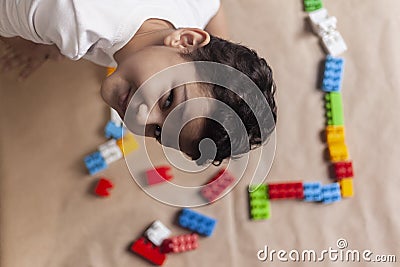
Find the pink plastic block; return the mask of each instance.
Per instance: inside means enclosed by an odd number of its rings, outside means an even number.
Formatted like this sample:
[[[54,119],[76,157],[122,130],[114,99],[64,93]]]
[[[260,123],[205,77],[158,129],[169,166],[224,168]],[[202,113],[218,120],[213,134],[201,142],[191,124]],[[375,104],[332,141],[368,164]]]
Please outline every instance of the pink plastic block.
[[[164,240],[161,246],[161,251],[165,253],[178,253],[197,249],[198,247],[198,235],[194,233],[190,234],[181,235],[170,238]]]
[[[234,182],[235,178],[229,173],[224,169],[223,169],[214,177],[209,181],[207,183],[201,190],[201,193],[204,198],[211,202],[218,198],[224,190],[228,187]]]
[[[148,185],[153,185],[165,182],[170,180],[174,177],[169,173],[171,169],[169,166],[160,166],[153,169],[149,169],[151,170],[146,171],[146,176]]]

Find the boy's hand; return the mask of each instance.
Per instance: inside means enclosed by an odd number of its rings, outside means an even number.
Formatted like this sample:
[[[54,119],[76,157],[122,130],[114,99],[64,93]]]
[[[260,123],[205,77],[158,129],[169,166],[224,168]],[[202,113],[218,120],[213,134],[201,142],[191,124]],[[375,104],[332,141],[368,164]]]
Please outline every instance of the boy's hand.
[[[19,37],[8,38],[0,37],[0,40],[6,44],[6,50],[4,55],[0,59],[0,69],[3,71],[8,71],[20,68],[19,75],[20,79],[25,79],[41,66],[47,59],[59,60],[63,58],[63,56],[55,45],[51,45],[37,44],[26,40]]]

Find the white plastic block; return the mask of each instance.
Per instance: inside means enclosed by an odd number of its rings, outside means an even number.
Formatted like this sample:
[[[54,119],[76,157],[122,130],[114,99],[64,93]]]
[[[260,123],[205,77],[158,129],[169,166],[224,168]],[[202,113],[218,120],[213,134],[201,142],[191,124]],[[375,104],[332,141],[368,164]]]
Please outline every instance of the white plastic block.
[[[171,231],[163,224],[159,221],[157,220],[146,230],[145,234],[146,236],[154,245],[159,246],[160,246],[164,239],[168,238],[171,234]]]
[[[101,154],[105,160],[107,164],[109,164],[118,160],[122,158],[123,156],[122,152],[118,145],[117,146],[116,141],[115,139],[111,139],[105,143],[101,145],[100,145],[98,149]]]
[[[333,56],[337,56],[341,54],[347,50],[347,46],[341,35],[338,31],[334,31],[322,37],[322,43],[325,49],[329,54]]]
[[[318,27],[317,27],[321,22],[327,18],[328,18],[328,13],[327,9],[323,8],[320,9],[312,12],[311,11],[308,15],[314,32],[317,33],[318,33]]]
[[[111,114],[111,119],[110,119],[114,124],[118,126],[122,126],[123,125],[123,121],[121,119],[117,111],[116,111],[112,108],[110,108]]]
[[[321,38],[327,34],[331,33],[335,31],[336,31],[337,24],[337,20],[336,17],[327,17],[327,18],[321,21],[317,26],[317,33]]]

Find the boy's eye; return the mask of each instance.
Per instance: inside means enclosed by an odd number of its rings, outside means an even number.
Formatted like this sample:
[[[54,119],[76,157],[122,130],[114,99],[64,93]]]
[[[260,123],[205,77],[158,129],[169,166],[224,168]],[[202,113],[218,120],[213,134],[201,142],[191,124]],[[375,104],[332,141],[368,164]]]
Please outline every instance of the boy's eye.
[[[161,138],[161,130],[162,130],[160,126],[157,125],[155,128],[154,132],[154,136],[156,140],[160,142]]]
[[[164,109],[169,109],[167,108],[171,107],[172,104],[174,99],[174,90],[172,89],[169,94],[167,98],[164,103],[163,108]]]

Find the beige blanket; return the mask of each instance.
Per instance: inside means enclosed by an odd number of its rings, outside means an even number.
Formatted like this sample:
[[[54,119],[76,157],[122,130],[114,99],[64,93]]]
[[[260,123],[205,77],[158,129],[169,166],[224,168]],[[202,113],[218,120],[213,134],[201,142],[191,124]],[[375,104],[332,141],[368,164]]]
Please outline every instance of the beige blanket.
[[[154,219],[159,219],[176,234],[187,232],[173,223],[179,209],[159,203],[144,193],[132,179],[123,160],[114,163],[102,174],[113,180],[116,185],[109,199],[99,199],[89,193],[98,176],[92,177],[86,174],[82,159],[105,140],[101,132],[109,116],[108,109],[101,99],[98,89],[106,70],[84,61],[75,63],[66,61],[60,64],[48,63],[27,81],[16,82],[15,73],[0,76],[0,265],[7,267],[149,266],[149,264],[127,250],[129,245]],[[267,221],[253,222],[248,219],[246,180],[242,181],[229,195],[216,203],[197,210],[218,219],[216,231],[211,238],[201,238],[199,247],[196,251],[168,257],[165,266],[311,266],[311,263],[284,263],[274,257],[274,262],[260,262],[256,253],[267,245],[269,250],[312,250],[337,249],[336,241],[343,237],[348,243],[348,249],[370,250],[375,254],[399,254],[400,242],[400,214],[398,210],[400,182],[398,137],[400,133],[399,115],[400,97],[400,36],[400,2],[396,0],[324,0],[325,7],[338,19],[338,27],[350,49],[343,55],[346,59],[343,93],[347,143],[355,169],[354,189],[356,197],[331,205],[326,205],[296,201],[272,201],[272,217]],[[324,158],[326,145],[320,139],[325,121],[321,90],[317,89],[320,65],[325,56],[318,43],[318,38],[310,32],[300,0],[224,0],[233,39],[249,45],[266,57],[273,67],[278,87],[277,97],[279,109],[277,131],[277,152],[268,181],[300,180],[329,182],[328,164]],[[333,266],[328,258],[318,266]],[[393,262],[376,266],[397,266]],[[334,266],[350,266],[350,263],[340,263]],[[354,266],[366,266],[357,262]]]

